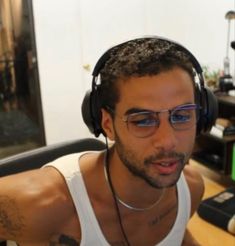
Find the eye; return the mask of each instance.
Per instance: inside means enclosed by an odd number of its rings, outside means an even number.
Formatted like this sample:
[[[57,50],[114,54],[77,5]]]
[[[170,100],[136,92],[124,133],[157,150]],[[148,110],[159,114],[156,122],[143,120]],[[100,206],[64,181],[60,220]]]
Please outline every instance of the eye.
[[[192,112],[194,111],[190,110],[177,110],[173,112],[171,116],[171,121],[174,123],[184,123],[189,122],[192,118]]]
[[[132,115],[129,115],[128,120],[128,122],[138,127],[146,127],[155,126],[159,124],[159,120],[156,119],[153,115],[143,114],[136,114]]]

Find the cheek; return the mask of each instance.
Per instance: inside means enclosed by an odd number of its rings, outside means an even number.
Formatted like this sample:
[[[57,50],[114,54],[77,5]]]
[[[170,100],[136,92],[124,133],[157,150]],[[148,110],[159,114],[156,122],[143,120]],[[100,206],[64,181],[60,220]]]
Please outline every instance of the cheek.
[[[196,135],[196,128],[197,127],[193,128],[187,131],[183,132],[182,131],[179,135],[178,133],[178,142],[180,143],[177,148],[179,149],[177,150],[181,150],[189,153],[190,152],[191,152],[194,146]]]

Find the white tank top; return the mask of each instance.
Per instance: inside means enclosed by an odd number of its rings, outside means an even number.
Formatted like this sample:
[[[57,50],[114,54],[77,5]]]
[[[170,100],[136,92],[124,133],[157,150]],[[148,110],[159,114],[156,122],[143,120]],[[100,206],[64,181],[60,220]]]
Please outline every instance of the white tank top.
[[[64,176],[75,206],[79,219],[81,227],[81,246],[111,246],[106,240],[100,228],[91,204],[86,189],[81,172],[80,173],[79,160],[80,156],[89,152],[83,152],[81,153],[71,154],[59,158],[52,162],[47,164],[46,166],[53,166]],[[157,246],[180,246],[182,243],[185,231],[188,221],[190,217],[191,201],[189,190],[183,172],[180,178],[177,183],[178,203],[178,210],[176,219],[174,224],[171,230],[168,234],[162,241],[157,244]]]

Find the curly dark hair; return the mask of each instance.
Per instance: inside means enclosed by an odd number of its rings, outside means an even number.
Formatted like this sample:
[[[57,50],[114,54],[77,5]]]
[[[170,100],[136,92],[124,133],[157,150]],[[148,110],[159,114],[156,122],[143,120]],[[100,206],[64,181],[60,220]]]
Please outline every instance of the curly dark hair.
[[[115,106],[119,99],[119,92],[117,84],[120,79],[125,80],[131,77],[137,77],[157,75],[162,72],[167,71],[175,67],[179,67],[186,71],[190,76],[193,83],[195,77],[193,66],[187,53],[181,49],[179,45],[166,40],[155,38],[141,38],[126,42],[115,47],[110,50],[109,58],[100,72],[100,98],[102,107],[106,108],[107,106],[115,111]]]

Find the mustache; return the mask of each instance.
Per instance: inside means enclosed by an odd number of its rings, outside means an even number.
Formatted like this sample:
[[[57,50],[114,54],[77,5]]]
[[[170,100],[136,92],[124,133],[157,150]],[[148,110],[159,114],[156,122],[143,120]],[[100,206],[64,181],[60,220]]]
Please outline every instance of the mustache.
[[[188,156],[184,153],[174,152],[175,151],[169,152],[162,151],[160,152],[150,156],[144,160],[144,164],[147,165],[152,164],[150,163],[156,162],[162,159],[169,159],[167,158],[172,159],[170,158],[176,159],[182,162],[183,163],[187,162],[186,161],[186,156]]]

